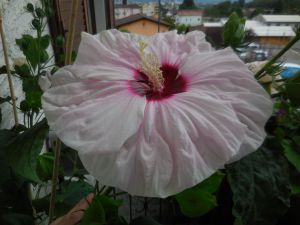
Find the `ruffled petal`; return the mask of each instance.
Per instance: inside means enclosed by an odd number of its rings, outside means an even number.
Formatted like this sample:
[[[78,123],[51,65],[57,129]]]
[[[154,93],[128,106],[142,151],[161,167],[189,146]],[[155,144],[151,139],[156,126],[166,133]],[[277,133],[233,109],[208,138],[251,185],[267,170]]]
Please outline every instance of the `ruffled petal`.
[[[258,149],[264,140],[266,136],[264,128],[265,124],[272,113],[272,102],[268,94],[254,78],[252,72],[250,72],[243,62],[241,62],[231,49],[224,49],[226,50],[217,51],[205,54],[196,54],[190,57],[187,57],[185,62],[181,68],[181,72],[189,81],[188,87],[190,92],[194,92],[200,95],[205,94],[209,95],[214,98],[231,104],[232,107],[235,111],[238,118],[247,128],[246,133],[246,137],[240,149],[231,160],[231,162],[237,160],[246,155]],[[201,57],[202,60],[196,60]]]
[[[182,58],[189,54],[192,54],[198,52],[205,52],[212,51],[211,45],[205,41],[205,36],[203,32],[198,31],[194,31],[184,35],[177,34],[177,31],[171,31],[169,32],[159,33],[149,38],[149,44],[151,51],[155,53],[155,54],[160,60],[162,64],[179,64]]]
[[[172,195],[197,184],[208,177],[227,162],[239,149],[244,138],[246,128],[237,118],[234,111],[229,104],[225,104],[213,99],[209,96],[199,96],[191,93],[187,93],[175,99],[162,102],[149,102],[145,110],[145,117],[138,132],[133,136],[124,144],[122,149],[119,153],[110,155],[99,155],[84,151],[81,155],[82,162],[87,166],[88,171],[104,183],[112,186],[116,186],[134,195],[153,197],[166,197]]]
[[[108,31],[104,31],[97,35],[91,35],[87,33],[83,32],[81,38],[81,42],[79,48],[77,57],[74,63],[76,65],[82,65],[95,66],[100,65],[109,67],[112,66],[122,67],[134,69],[138,67],[139,65],[140,58],[138,46],[136,41],[132,41],[132,35],[117,31],[110,30]]]
[[[136,132],[142,121],[146,100],[131,93],[126,82],[122,81],[72,80],[72,82],[66,82],[73,75],[68,71],[64,70],[64,73],[58,73],[59,77],[65,77],[65,83],[53,82],[57,84],[45,92],[42,98],[42,102],[46,117],[50,126],[65,144],[79,151],[96,152],[101,153],[119,151],[124,142]]]

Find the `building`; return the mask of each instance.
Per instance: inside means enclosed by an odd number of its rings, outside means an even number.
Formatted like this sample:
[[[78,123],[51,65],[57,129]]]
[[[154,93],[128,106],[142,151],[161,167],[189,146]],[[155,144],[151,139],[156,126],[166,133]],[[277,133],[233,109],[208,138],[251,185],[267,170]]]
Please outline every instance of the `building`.
[[[120,19],[134,15],[142,13],[142,7],[136,4],[129,4],[127,5],[115,5],[115,18],[116,20]]]
[[[169,30],[169,24],[166,23],[162,21],[159,22],[158,20],[150,17],[148,17],[142,14],[138,14],[132,16],[117,20],[115,24],[118,29],[122,29],[130,32],[144,35],[149,36],[153,35],[158,32],[158,27],[160,31],[161,32],[165,32]]]
[[[147,4],[143,4],[142,7],[142,13],[148,17],[153,17],[158,16],[159,11],[159,7],[157,3],[145,3]]]
[[[255,20],[259,21],[267,26],[289,26],[293,27],[300,26],[300,15],[265,15],[261,14],[255,17]]]
[[[250,30],[250,35],[261,45],[271,45],[282,46],[287,44],[291,38],[295,36],[295,32],[293,30],[291,26],[255,26],[257,27],[252,27]]]
[[[203,21],[202,22],[203,10],[199,9],[193,9],[191,10],[178,10],[177,12],[176,19],[176,23],[179,24],[184,24],[190,26],[196,26],[201,25]]]

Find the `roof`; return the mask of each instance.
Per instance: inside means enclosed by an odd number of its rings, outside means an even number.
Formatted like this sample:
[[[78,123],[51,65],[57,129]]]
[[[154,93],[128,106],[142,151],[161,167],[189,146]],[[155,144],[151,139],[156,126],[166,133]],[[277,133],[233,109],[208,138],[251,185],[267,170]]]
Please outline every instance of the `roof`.
[[[223,27],[223,23],[219,22],[204,22],[203,25],[205,27]]]
[[[262,17],[265,21],[266,22],[285,22],[300,23],[300,15],[261,15]]]
[[[250,30],[255,27],[264,26],[261,22],[254,20],[246,20],[245,25],[245,30]]]
[[[295,36],[295,32],[293,30],[291,26],[260,26],[256,27],[252,27],[251,30],[256,36],[263,37],[267,36],[270,37],[291,37]]]
[[[130,16],[120,19],[119,19],[115,21],[115,25],[118,27],[123,25],[128,24],[144,19],[151,21],[155,23],[158,23],[158,20],[154,18],[145,16],[146,15],[141,14],[138,14]],[[160,21],[160,24],[162,24],[166,26],[170,26],[169,24],[163,21]]]
[[[192,10],[178,10],[177,12],[177,16],[202,16],[203,14],[203,10],[199,9],[196,9]]]
[[[126,8],[135,9],[133,8],[139,9],[142,7],[136,4],[130,4],[126,5],[120,4],[118,4],[113,7],[118,8]]]

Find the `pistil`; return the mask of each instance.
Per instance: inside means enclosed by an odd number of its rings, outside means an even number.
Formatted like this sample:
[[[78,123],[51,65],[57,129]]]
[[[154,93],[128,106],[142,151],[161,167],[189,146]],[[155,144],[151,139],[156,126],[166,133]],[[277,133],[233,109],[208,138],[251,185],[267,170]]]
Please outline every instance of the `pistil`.
[[[145,49],[146,49],[148,45],[144,42],[140,40],[139,45],[141,60],[141,69],[144,74],[148,77],[148,79],[152,86],[153,90],[158,92],[162,92],[164,87],[164,80],[163,73],[161,69],[161,65],[158,58],[155,54],[151,53],[145,53]]]

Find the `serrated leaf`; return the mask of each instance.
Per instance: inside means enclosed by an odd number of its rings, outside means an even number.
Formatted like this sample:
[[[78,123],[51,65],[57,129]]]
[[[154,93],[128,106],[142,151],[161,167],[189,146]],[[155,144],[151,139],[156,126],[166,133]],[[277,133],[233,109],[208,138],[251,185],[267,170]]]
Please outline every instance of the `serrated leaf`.
[[[218,189],[224,176],[221,172],[217,172],[199,184],[180,193],[175,196],[176,199],[180,207],[181,211],[185,216],[192,217],[197,217],[205,214],[215,207],[217,206],[216,197],[213,195]]]
[[[48,126],[46,120],[44,119],[31,128],[21,133],[19,133],[7,130],[0,130],[0,139],[5,138],[6,143],[0,146],[0,151],[4,153],[9,163],[15,173],[33,182],[41,182],[36,172],[37,164],[37,158],[40,153],[43,146],[44,141],[48,132]]]
[[[296,168],[299,173],[300,171],[300,154],[293,148],[293,144],[288,140],[283,140],[281,143],[284,149],[284,154],[291,164]]]
[[[233,200],[234,204],[232,212],[236,219],[235,224],[250,225],[274,225],[282,215],[284,215],[290,205],[290,197],[291,193],[289,181],[289,167],[287,161],[280,153],[280,152],[263,147],[259,150],[236,162],[227,166],[226,170],[229,184],[233,193]]]

